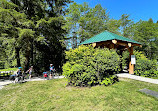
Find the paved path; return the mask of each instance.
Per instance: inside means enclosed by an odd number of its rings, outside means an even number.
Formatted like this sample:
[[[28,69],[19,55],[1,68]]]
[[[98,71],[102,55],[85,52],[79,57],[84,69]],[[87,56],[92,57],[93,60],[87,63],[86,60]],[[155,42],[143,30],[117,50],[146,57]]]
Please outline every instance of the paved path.
[[[11,81],[7,80],[3,81],[0,81],[0,88],[1,90],[4,86],[9,84],[12,83]]]
[[[13,83],[12,82],[8,80],[4,80],[6,81],[0,81],[0,89],[1,89],[6,85]],[[28,82],[29,81],[39,81],[48,80],[46,79],[41,78],[35,77],[37,78],[33,78],[29,80],[29,79],[24,80]],[[56,76],[52,79],[57,79],[64,78],[64,76]]]
[[[132,79],[141,81],[155,84],[158,84],[158,79],[153,79],[139,76],[126,73],[122,73],[118,74],[115,74],[119,77],[120,77]],[[1,90],[4,86],[9,84],[12,83],[11,81],[7,80],[5,81],[0,81],[0,88]],[[25,80],[28,81],[42,81],[47,79],[38,78],[34,78],[30,80]],[[54,79],[64,78],[64,76],[55,76]]]
[[[158,84],[158,79],[153,79],[145,77],[143,77],[131,74],[125,73],[121,73],[119,74],[115,74],[119,77],[120,77],[132,79],[141,81],[155,84]]]

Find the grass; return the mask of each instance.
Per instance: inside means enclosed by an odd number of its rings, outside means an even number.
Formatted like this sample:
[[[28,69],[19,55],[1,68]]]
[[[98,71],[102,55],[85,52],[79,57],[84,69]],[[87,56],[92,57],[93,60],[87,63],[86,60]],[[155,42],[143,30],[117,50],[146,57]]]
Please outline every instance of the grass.
[[[9,68],[7,69],[0,69],[0,71],[17,71],[17,68]]]
[[[11,84],[9,85],[0,90],[0,110],[5,111],[3,110],[11,111],[9,110],[20,111],[53,111],[51,110],[58,111],[93,111],[91,110],[98,111],[120,111],[118,110],[124,111],[128,110],[129,111],[147,111],[151,110],[155,111],[158,110],[158,99],[155,98],[141,93],[138,90],[145,88],[147,88],[154,91],[158,91],[158,85],[143,82],[127,79],[121,79],[120,82],[116,83],[113,85],[107,87],[103,86],[97,86],[90,88],[88,88],[66,87],[66,79],[60,79],[56,80],[43,81],[37,82],[38,81],[33,82],[28,82],[21,84],[15,84],[17,85]]]
[[[139,76],[144,77],[154,79],[158,79],[158,74],[157,77],[148,77],[141,75]],[[138,75],[137,74],[137,76],[138,76]]]
[[[158,79],[158,77],[150,77],[153,79]]]

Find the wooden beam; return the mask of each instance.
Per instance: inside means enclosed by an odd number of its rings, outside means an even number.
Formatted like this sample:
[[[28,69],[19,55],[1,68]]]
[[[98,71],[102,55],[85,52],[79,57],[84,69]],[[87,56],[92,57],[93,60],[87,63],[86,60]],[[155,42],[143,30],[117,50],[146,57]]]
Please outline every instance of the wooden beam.
[[[128,43],[128,46],[131,47],[132,45],[132,43]]]
[[[141,47],[141,45],[139,44],[126,42],[126,41],[117,40],[117,44],[124,46],[128,46],[126,47],[133,46],[137,46]]]
[[[96,43],[92,43],[92,46],[95,47],[96,47]]]
[[[126,42],[121,41],[117,41],[117,44],[123,46],[128,46],[128,43]]]
[[[134,43],[132,43],[133,46],[137,46],[142,47],[142,45]]]
[[[134,64],[131,64],[131,55],[133,55],[133,46],[128,48],[130,49],[129,50],[130,54],[129,53],[130,58],[128,59],[130,59],[129,66],[129,74],[134,74]]]
[[[112,40],[112,43],[116,44],[117,42],[117,40]]]

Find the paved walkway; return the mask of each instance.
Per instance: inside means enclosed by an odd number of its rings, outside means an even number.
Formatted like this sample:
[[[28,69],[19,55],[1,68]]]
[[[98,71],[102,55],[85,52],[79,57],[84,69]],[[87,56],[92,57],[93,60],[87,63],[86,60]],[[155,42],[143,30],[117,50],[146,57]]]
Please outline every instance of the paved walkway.
[[[0,89],[1,89],[6,85],[13,83],[12,82],[8,80],[4,80],[6,81],[0,81]],[[37,78],[33,78],[29,80],[29,79],[24,80],[28,82],[29,81],[39,81],[48,80],[46,79],[41,78],[35,77]],[[64,78],[64,76],[56,76],[52,79],[57,79]]]
[[[139,76],[126,73],[121,73],[119,74],[115,74],[119,77],[120,77],[132,79],[141,81],[155,84],[158,84],[158,79],[153,79]],[[12,82],[8,80],[4,80],[6,81],[0,81],[0,89],[1,89],[6,85],[13,83]],[[34,78],[30,80],[25,80],[28,81],[42,81],[47,79],[38,78]],[[64,78],[64,76],[55,76],[54,79],[57,79]]]
[[[120,77],[132,79],[141,81],[155,84],[158,84],[158,79],[153,79],[145,77],[143,77],[131,74],[125,73],[121,73],[119,74],[115,74],[119,77]]]

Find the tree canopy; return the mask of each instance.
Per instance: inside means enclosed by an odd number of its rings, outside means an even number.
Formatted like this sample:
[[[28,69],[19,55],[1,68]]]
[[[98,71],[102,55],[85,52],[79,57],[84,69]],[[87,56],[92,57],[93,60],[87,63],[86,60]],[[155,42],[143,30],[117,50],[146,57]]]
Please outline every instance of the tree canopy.
[[[89,7],[88,3],[78,4],[69,0],[1,0],[0,3],[0,63],[0,67],[6,68],[9,67],[14,67],[23,66],[25,70],[32,65],[35,66],[36,72],[41,72],[49,69],[49,64],[53,63],[57,69],[61,69],[62,65],[65,61],[65,50],[71,48],[76,48],[80,43],[101,32],[107,30],[116,34],[121,35],[140,42],[143,47],[136,49],[144,52],[148,58],[153,59],[157,59],[158,49],[158,23],[154,23],[151,17],[148,21],[143,21],[135,22],[130,19],[130,15],[126,14],[120,15],[120,19],[118,20],[109,17],[110,13],[106,11],[108,10],[100,5],[102,4],[98,4],[94,7]]]
[[[65,47],[64,42],[63,40],[64,36],[67,32],[62,28],[65,23],[64,17],[63,17],[65,10],[65,6],[72,1],[68,0],[32,0],[34,1],[28,0],[11,0],[9,1],[5,0],[1,0],[0,3],[0,30],[1,28],[0,34],[1,40],[0,38],[1,49],[4,53],[1,60],[4,60],[6,65],[4,67],[24,66],[25,71],[30,65],[34,65],[37,70],[37,71],[48,70],[49,66],[50,63],[54,63],[57,69],[61,66],[64,61],[64,51]],[[45,69],[41,69],[41,67],[43,68]]]

